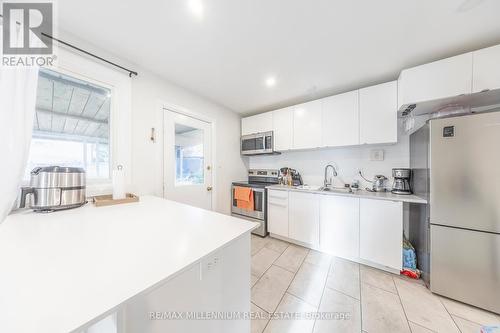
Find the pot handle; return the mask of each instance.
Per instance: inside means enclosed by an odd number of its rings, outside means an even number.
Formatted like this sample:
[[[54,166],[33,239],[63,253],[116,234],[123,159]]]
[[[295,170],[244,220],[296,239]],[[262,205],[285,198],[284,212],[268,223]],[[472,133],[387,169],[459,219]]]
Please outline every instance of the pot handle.
[[[33,194],[34,192],[34,188],[30,187],[22,187],[21,190],[21,198],[19,206],[19,208],[25,208],[26,200],[26,196],[29,194]]]

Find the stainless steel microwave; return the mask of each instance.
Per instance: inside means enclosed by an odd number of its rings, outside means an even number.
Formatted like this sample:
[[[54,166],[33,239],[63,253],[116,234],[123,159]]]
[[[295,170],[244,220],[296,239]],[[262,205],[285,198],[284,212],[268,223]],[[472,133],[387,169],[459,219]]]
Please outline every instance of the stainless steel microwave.
[[[278,154],[274,150],[274,142],[273,131],[265,132],[241,136],[241,154],[244,155],[275,154]]]

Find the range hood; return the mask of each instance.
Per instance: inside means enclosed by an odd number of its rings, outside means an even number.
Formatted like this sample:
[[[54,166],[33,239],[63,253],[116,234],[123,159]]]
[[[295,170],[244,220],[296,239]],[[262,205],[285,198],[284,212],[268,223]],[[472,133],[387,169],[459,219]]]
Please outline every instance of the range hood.
[[[500,89],[488,90],[476,93],[462,95],[411,104],[402,105],[398,112],[398,117],[403,119],[404,128],[407,134],[411,134],[420,128],[430,119],[475,113],[486,111],[500,111]]]
[[[500,89],[488,90],[476,93],[467,94],[428,101],[424,101],[412,104],[406,104],[401,106],[398,112],[398,118],[415,117],[427,115],[433,117],[442,114],[469,113],[479,112],[494,109],[500,107]]]

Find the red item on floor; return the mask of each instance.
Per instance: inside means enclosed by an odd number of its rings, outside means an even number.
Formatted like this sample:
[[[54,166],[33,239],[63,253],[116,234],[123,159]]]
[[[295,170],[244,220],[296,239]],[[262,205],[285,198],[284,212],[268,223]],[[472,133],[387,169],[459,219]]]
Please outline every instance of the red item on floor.
[[[419,279],[420,277],[420,272],[419,270],[415,270],[404,268],[406,269],[402,269],[400,273],[402,273],[401,274],[414,279]]]

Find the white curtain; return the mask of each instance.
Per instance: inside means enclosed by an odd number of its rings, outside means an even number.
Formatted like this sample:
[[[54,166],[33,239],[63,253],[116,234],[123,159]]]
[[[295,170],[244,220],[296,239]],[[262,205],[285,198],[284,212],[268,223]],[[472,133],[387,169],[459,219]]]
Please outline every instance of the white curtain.
[[[34,119],[38,78],[38,67],[9,67],[0,65],[0,176],[0,223],[2,223],[11,210],[18,194],[28,157]],[[18,33],[17,42],[20,42]]]

